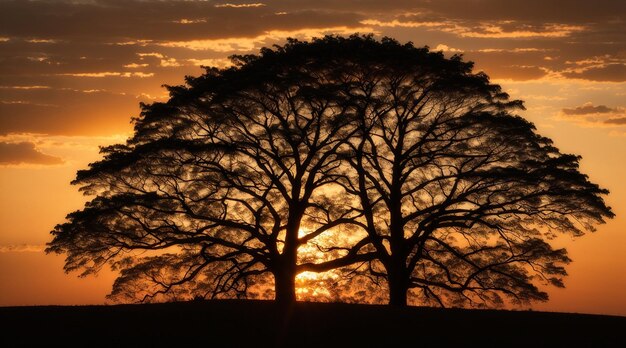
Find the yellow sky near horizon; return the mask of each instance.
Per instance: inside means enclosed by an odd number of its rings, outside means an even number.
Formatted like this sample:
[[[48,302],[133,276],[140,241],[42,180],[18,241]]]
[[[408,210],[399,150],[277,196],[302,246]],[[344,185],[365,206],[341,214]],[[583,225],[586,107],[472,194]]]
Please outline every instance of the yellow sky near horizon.
[[[140,112],[138,103],[166,99],[162,84],[181,84],[185,75],[201,75],[200,65],[227,66],[229,54],[256,53],[260,47],[283,43],[287,37],[307,38],[329,34],[373,33],[441,51],[447,56],[461,53],[514,98],[524,100],[527,110],[519,113],[536,124],[539,133],[552,139],[563,152],[582,155],[581,171],[612,193],[605,198],[617,216],[596,232],[574,240],[565,236],[554,241],[555,245],[567,247],[574,262],[567,268],[566,289],[547,288],[552,300],[532,307],[541,310],[626,315],[626,182],[626,65],[626,2],[603,0],[591,5],[583,1],[516,1],[476,0],[471,7],[461,0],[423,1],[264,1],[257,6],[244,6],[247,2],[191,1],[134,1],[96,0],[92,1],[8,1],[0,3],[0,222],[0,305],[100,304],[110,289],[114,276],[108,271],[96,278],[76,279],[76,274],[64,275],[61,257],[43,254],[43,245],[50,240],[49,231],[70,212],[81,208],[86,199],[69,184],[77,171],[98,158],[98,146],[121,142],[133,131],[129,120]]]

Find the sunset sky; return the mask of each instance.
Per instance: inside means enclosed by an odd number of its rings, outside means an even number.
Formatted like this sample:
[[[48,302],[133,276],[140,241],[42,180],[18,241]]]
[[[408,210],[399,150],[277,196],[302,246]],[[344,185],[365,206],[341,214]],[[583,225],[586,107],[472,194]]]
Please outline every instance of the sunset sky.
[[[49,232],[67,213],[81,208],[86,199],[70,183],[77,170],[98,159],[98,146],[124,141],[131,134],[131,118],[139,114],[139,102],[166,101],[167,95],[161,84],[182,85],[184,76],[202,74],[201,65],[224,67],[229,65],[228,55],[256,53],[261,47],[284,43],[287,38],[309,39],[329,34],[373,33],[443,52],[447,57],[457,53],[476,63],[476,71],[484,71],[513,98],[524,100],[527,110],[520,114],[535,123],[539,133],[552,139],[563,152],[582,155],[581,169],[591,180],[612,191],[606,199],[617,216],[595,232],[576,239],[565,237],[554,239],[554,245],[567,247],[574,262],[569,266],[565,289],[547,288],[552,300],[532,307],[539,310],[626,315],[626,0],[429,0],[397,1],[374,0],[228,1],[192,0],[0,0],[0,305],[103,304],[115,276],[107,271],[96,277],[81,279],[62,271],[63,257],[43,254],[44,244],[52,239]]]

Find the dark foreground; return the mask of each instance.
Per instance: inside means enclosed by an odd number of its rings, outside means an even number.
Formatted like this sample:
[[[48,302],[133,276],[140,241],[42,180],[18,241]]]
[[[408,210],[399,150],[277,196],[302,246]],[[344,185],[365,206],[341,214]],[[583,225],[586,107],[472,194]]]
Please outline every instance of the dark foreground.
[[[299,303],[284,312],[272,302],[258,301],[207,301],[197,302],[139,305],[48,307],[0,307],[0,347],[47,346],[70,347],[186,347],[274,347],[447,347],[626,347],[626,317],[535,312],[414,308],[401,309],[384,306],[308,303]]]

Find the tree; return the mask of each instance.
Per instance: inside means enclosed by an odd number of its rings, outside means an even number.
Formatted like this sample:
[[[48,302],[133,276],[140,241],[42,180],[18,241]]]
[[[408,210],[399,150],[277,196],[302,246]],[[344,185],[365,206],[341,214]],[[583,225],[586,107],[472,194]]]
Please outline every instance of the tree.
[[[350,142],[351,150],[345,157],[354,170],[342,181],[348,193],[358,198],[376,258],[370,264],[369,273],[383,278],[388,282],[390,304],[404,306],[410,293],[418,303],[442,305],[502,304],[502,295],[515,302],[547,300],[547,294],[536,287],[536,279],[562,288],[562,277],[566,275],[564,267],[570,260],[565,249],[553,249],[547,241],[560,232],[578,236],[614,215],[601,198],[607,191],[590,182],[577,170],[580,157],[559,152],[551,140],[536,134],[534,125],[513,113],[524,106],[521,101],[512,99],[482,73],[472,74],[472,62],[463,62],[459,55],[446,60],[442,54],[384,39],[381,43],[365,40],[359,50],[352,46],[354,65],[349,83],[357,114],[359,135]]]
[[[329,199],[340,187],[331,173],[341,164],[336,152],[351,136],[349,105],[338,91],[342,86],[332,79],[326,59],[312,60],[308,44],[292,41],[283,48],[261,50],[261,56],[233,56],[234,67],[222,70],[211,68],[198,78],[186,77],[187,86],[168,87],[170,98],[167,102],[143,105],[141,116],[135,120],[135,134],[127,143],[103,148],[104,159],[79,172],[75,181],[86,194],[98,196],[82,210],[68,215],[68,222],[56,226],[47,252],[67,253],[65,270],[83,269],[83,275],[96,272],[107,262],[122,272],[113,287],[112,297],[127,296],[147,300],[162,294],[185,298],[195,297],[246,296],[253,290],[260,296],[258,287],[268,283],[267,274],[273,275],[276,300],[288,303],[295,300],[295,276],[306,270],[324,270],[358,261],[366,256],[357,254],[358,248],[337,257],[324,263],[298,262],[298,248],[330,230],[349,230],[354,221],[354,210],[337,198]],[[141,257],[127,252],[159,250],[158,254]]]
[[[536,284],[537,278],[561,287],[568,256],[564,249],[553,249],[547,241],[559,231],[579,235],[614,215],[600,197],[607,193],[578,171],[579,157],[560,153],[547,138],[537,135],[532,124],[513,114],[523,103],[510,99],[482,73],[472,73],[472,63],[393,40],[354,35],[348,38],[329,36],[309,42],[290,40],[286,45],[262,50],[260,55],[233,56],[234,67],[222,70],[210,68],[200,78],[187,77],[185,86],[168,87],[170,100],[143,106],[141,116],[134,120],[135,134],[126,143],[103,148],[104,159],[79,172],[75,181],[86,194],[97,195],[83,210],[68,214],[68,221],[56,227],[47,251],[67,254],[65,270],[82,270],[84,276],[95,272],[108,263],[121,271],[110,296],[146,300],[165,295],[178,298],[238,296],[268,296],[265,288],[273,282],[275,299],[287,303],[296,300],[294,280],[299,273],[343,269],[387,282],[390,304],[407,305],[407,295],[428,304],[500,303],[503,295],[517,302],[548,299]],[[316,255],[304,255],[303,250],[319,249]]]

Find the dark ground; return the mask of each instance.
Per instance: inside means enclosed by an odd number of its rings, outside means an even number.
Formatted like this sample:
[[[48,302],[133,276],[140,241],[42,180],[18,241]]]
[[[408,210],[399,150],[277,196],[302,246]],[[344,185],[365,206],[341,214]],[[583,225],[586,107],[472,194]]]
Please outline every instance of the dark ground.
[[[626,317],[517,311],[473,310],[423,308],[414,307],[403,309],[384,306],[308,303],[298,303],[287,312],[289,320],[285,320],[280,308],[270,301],[233,301],[207,301],[145,305],[12,307],[0,308],[0,347],[48,346],[59,347],[155,347],[159,346],[182,347],[270,347],[274,346],[299,347],[523,347],[626,347]]]

